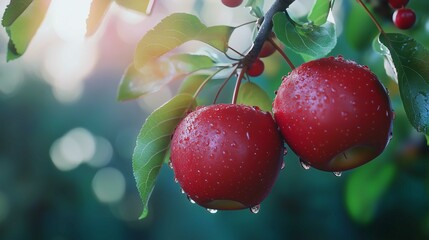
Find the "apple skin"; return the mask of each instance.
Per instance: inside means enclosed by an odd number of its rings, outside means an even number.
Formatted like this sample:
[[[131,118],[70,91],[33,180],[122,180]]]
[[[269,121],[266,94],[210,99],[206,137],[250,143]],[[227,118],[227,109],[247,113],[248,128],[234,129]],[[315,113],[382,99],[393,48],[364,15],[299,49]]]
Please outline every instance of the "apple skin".
[[[400,8],[396,10],[395,11],[392,16],[392,20],[395,26],[400,29],[408,29],[412,27],[415,24],[416,20],[416,16],[413,10],[408,8]]]
[[[221,2],[226,6],[232,8],[237,7],[242,4],[243,0],[222,0]]]
[[[217,104],[198,108],[185,117],[178,125],[172,138],[171,147],[171,163],[177,180],[188,197],[203,207],[211,209],[230,210],[250,208],[261,203],[269,193],[282,166],[284,143],[277,126],[270,112],[264,112],[255,107],[231,104]]]
[[[389,0],[388,2],[391,7],[395,9],[398,9],[404,7],[408,4],[409,0]]]
[[[264,72],[265,66],[264,62],[259,58],[256,58],[254,62],[251,64],[247,70],[247,74],[252,77],[256,77],[261,75]]]
[[[286,142],[305,164],[324,171],[339,172],[357,167],[368,162],[378,156],[385,148],[391,137],[392,131],[392,125],[394,114],[391,107],[390,100],[385,88],[368,68],[339,56],[319,59],[305,63],[292,71],[289,75],[284,77],[273,103],[273,114]]]
[[[258,56],[259,58],[263,58],[271,56],[276,50],[275,46],[269,41],[265,41],[262,46],[261,50]]]

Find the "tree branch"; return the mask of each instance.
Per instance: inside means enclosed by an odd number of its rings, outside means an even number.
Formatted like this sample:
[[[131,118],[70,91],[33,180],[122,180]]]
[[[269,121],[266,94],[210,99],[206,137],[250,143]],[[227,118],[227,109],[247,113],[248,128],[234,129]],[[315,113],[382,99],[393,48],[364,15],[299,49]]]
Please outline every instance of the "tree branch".
[[[254,61],[257,57],[262,48],[263,43],[270,37],[272,31],[273,25],[272,21],[273,17],[276,13],[285,11],[294,0],[276,0],[271,7],[264,16],[264,19],[253,43],[252,47],[246,56],[243,60],[243,64],[247,66]]]

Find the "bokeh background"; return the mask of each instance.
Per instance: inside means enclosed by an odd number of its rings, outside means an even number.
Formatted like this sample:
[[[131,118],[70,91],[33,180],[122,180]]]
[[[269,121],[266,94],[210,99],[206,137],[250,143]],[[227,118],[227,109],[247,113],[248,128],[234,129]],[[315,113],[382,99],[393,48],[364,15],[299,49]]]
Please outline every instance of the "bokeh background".
[[[124,71],[131,61],[135,47],[140,38],[163,17],[173,12],[186,12],[198,14],[206,25],[220,24],[237,25],[252,20],[246,8],[228,9],[216,0],[158,0],[150,17],[114,4],[110,8],[101,27],[93,37],[85,38],[85,22],[91,0],[52,0],[47,16],[24,56],[17,60],[6,62],[7,33],[0,28],[0,239],[38,239],[57,240],[80,239],[359,239],[429,239],[429,152],[424,136],[412,129],[405,116],[395,82],[385,74],[383,58],[372,49],[372,42],[377,33],[373,25],[354,1],[336,0],[333,13],[337,26],[338,43],[331,55],[340,54],[370,67],[389,89],[396,115],[393,138],[383,155],[363,167],[345,172],[340,177],[313,169],[304,170],[295,155],[290,152],[285,159],[286,165],[268,198],[264,201],[258,214],[242,211],[209,213],[204,209],[190,203],[174,181],[173,172],[167,166],[162,169],[150,202],[150,212],[146,219],[138,220],[142,207],[132,174],[131,157],[138,132],[147,115],[174,95],[180,83],[172,83],[161,90],[134,101],[120,102],[116,100],[117,87]],[[429,1],[410,0],[409,5],[419,16],[413,30],[402,31],[429,47]],[[254,80],[272,94],[289,68],[277,54],[265,60],[267,68],[265,75]],[[383,0],[373,0],[368,2],[387,31],[397,31],[391,22],[392,11]],[[233,37],[230,44],[242,52],[250,45],[251,28],[243,27]],[[295,8],[305,12],[312,0],[297,1]],[[288,51],[296,65],[303,63],[299,57]],[[0,1],[0,11],[2,15],[9,1]]]

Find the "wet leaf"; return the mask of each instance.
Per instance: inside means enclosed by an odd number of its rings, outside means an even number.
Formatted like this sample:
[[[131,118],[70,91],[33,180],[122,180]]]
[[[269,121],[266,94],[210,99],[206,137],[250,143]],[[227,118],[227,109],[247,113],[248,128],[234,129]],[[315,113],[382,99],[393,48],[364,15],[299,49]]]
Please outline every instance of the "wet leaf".
[[[105,14],[109,8],[112,2],[112,0],[93,0],[91,6],[89,14],[86,22],[87,24],[87,30],[86,35],[89,36],[93,35],[96,32],[100,25],[102,21]]]
[[[387,59],[394,70],[398,82],[401,98],[408,118],[413,126],[420,132],[427,134],[429,134],[429,51],[421,44],[412,38],[403,34],[395,33],[390,33],[379,36],[380,46],[384,52]]]
[[[134,65],[130,65],[123,76],[119,87],[118,100],[128,100],[136,98],[145,94],[157,91],[166,84],[172,81],[181,79],[199,70],[212,68],[215,64],[210,57],[201,55],[183,54],[179,54],[168,57],[163,57],[151,63],[146,63],[140,71],[136,69]]]
[[[5,12],[2,23],[6,26],[6,31],[9,37],[8,49],[7,56],[7,61],[13,60],[19,57],[24,54],[27,48],[37,31],[39,27],[45,16],[47,10],[51,1],[52,0],[34,0],[30,3],[24,2],[20,6],[16,0],[11,2],[11,3]]]
[[[238,95],[237,100],[237,104],[242,104],[250,106],[258,106],[261,110],[271,112],[272,110],[272,100],[264,90],[256,84],[251,82],[246,82],[242,84],[241,84]]]
[[[373,219],[380,199],[389,187],[395,175],[396,169],[395,165],[391,162],[385,163],[387,162],[375,161],[377,162],[372,162],[354,170],[347,179],[345,197],[345,199],[347,210],[352,219],[362,224],[367,224]]]
[[[273,17],[274,31],[279,40],[283,42],[285,46],[301,55],[306,59],[316,59],[326,55],[336,46],[336,37],[335,24],[329,21],[319,26],[309,23],[302,24],[295,22],[284,13],[278,13]]]
[[[165,18],[155,26],[155,28],[146,33],[139,43],[134,55],[134,66],[138,69],[145,67],[146,64],[150,63],[179,46],[191,40],[195,40],[203,42],[223,52],[226,52],[228,48],[228,40],[234,28],[227,26],[220,26],[206,27],[196,16],[185,13],[175,13]]]
[[[177,125],[185,115],[187,111],[194,108],[195,102],[192,96],[187,94],[181,94],[176,96],[150,114],[143,125],[138,136],[132,159],[133,171],[135,177],[136,183],[144,208],[143,212],[139,219],[141,219],[147,216],[148,212],[148,201],[153,190],[162,165],[163,165],[166,154],[167,154],[172,135]]]
[[[323,25],[326,21],[330,11],[332,1],[322,0],[316,0],[310,12],[307,17],[309,21],[313,22],[314,25],[319,26]]]

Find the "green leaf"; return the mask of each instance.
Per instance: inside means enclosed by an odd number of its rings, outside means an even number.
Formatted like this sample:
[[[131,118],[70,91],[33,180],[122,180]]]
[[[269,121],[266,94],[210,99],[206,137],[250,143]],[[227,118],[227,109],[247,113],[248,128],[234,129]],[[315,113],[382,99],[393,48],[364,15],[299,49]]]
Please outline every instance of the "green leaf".
[[[331,5],[332,1],[324,0],[316,0],[311,11],[310,12],[307,17],[309,21],[313,22],[314,25],[319,26],[323,25],[327,20],[331,7]]]
[[[4,17],[3,19],[6,23],[4,24],[12,23],[6,27],[6,31],[9,37],[7,60],[12,60],[17,58],[21,56],[26,50],[44,18],[50,3],[50,0],[33,0],[24,10],[23,7],[17,9],[23,10],[19,15],[18,10],[14,11],[15,8],[8,7],[9,10],[5,10],[8,12],[14,12],[6,14],[13,17]],[[15,2],[16,0],[10,3],[11,4]],[[11,20],[16,17],[13,21]]]
[[[158,58],[179,46],[189,41],[194,40],[201,41],[223,52],[226,52],[228,48],[228,41],[234,29],[233,27],[225,26],[206,27],[196,16],[185,13],[175,13],[165,18],[155,26],[156,27],[145,34],[145,35],[138,44],[134,56],[134,64],[137,69],[143,68],[146,64],[154,61]]]
[[[195,74],[197,75],[192,75],[185,79],[180,86],[178,92],[180,94],[184,94],[184,93],[192,95],[194,95],[199,88],[210,75],[202,74]]]
[[[419,132],[423,132],[428,136],[429,132],[429,50],[412,38],[403,34],[395,33],[389,33],[379,35],[379,40],[386,53],[386,56],[396,73],[401,97],[407,116],[411,123]]]
[[[367,224],[373,219],[380,199],[387,190],[395,176],[396,168],[392,162],[388,162],[374,161],[355,170],[349,175],[345,188],[345,201],[348,212],[352,219],[362,224]]]
[[[256,17],[256,18],[260,18],[264,16],[263,9],[264,4],[264,0],[247,0],[245,7],[251,8],[250,9],[250,14]]]
[[[130,65],[123,76],[119,87],[118,100],[128,100],[136,98],[145,94],[157,91],[163,86],[172,81],[182,79],[198,70],[211,68],[215,65],[211,58],[203,55],[182,54],[179,54],[167,57],[163,57],[151,63],[146,63],[140,71],[136,69],[134,65]]]
[[[261,110],[271,112],[272,110],[272,101],[266,92],[260,87],[256,84],[251,82],[246,82],[242,84],[241,84],[237,98],[237,104],[242,104],[250,106],[258,106]]]
[[[8,27],[13,24],[13,23],[27,8],[32,2],[34,0],[11,0],[10,4],[7,7],[4,13],[2,21],[2,25],[5,27]]]
[[[148,9],[149,5],[149,4],[151,0],[115,0],[117,4],[128,9],[140,12],[140,13],[149,14],[150,14],[150,9]]]
[[[336,45],[336,40],[335,25],[331,22],[327,22],[320,26],[317,26],[311,23],[299,24],[295,22],[284,13],[278,13],[273,17],[274,31],[278,39],[284,43],[286,47],[305,57],[305,59],[316,59],[327,55]]]
[[[87,30],[86,35],[89,36],[93,35],[99,27],[104,17],[112,2],[112,0],[93,0],[91,6],[90,10],[89,15],[86,22],[87,24]]]
[[[139,219],[146,217],[148,210],[148,201],[153,190],[171,140],[171,137],[177,125],[187,112],[187,111],[195,107],[195,102],[192,96],[187,94],[180,94],[182,95],[177,95],[165,104],[151,113],[143,125],[137,139],[132,159],[133,163],[133,171],[138,189],[144,208],[143,212]]]

